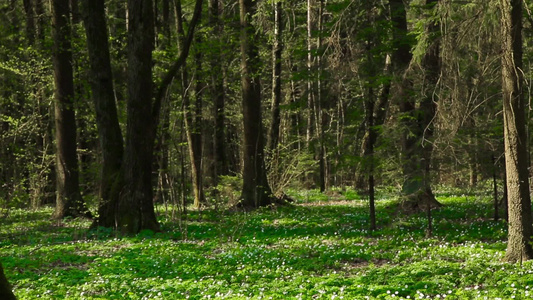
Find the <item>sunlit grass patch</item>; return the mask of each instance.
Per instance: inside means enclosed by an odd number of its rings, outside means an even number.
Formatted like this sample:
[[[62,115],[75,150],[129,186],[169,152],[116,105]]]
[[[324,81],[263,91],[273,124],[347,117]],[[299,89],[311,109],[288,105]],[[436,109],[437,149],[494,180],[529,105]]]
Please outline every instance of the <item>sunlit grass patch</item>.
[[[68,220],[60,223],[50,220],[50,208],[32,212],[16,210],[0,224],[0,255],[8,276],[19,299],[271,299],[482,299],[524,299],[530,297],[533,284],[533,266],[530,261],[515,266],[501,262],[505,251],[506,225],[504,221],[495,222],[490,219],[492,206],[489,196],[437,196],[444,206],[433,212],[433,237],[425,238],[427,219],[424,213],[407,216],[397,215],[388,210],[393,199],[377,200],[378,231],[369,232],[368,203],[365,199],[341,200],[337,198],[303,203],[291,206],[260,209],[253,212],[189,211],[185,220],[172,220],[169,210],[158,209],[164,233],[144,232],[134,237],[121,237],[106,229],[87,232],[88,221]]]

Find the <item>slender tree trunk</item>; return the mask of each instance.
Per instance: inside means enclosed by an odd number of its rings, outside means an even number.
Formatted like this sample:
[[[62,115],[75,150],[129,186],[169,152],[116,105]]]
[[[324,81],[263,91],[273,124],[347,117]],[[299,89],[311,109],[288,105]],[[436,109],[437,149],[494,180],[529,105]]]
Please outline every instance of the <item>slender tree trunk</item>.
[[[223,26],[220,17],[220,4],[219,0],[210,0],[209,23],[213,29],[212,35],[216,42],[218,51],[213,51],[210,58],[211,74],[211,91],[214,101],[214,118],[215,122],[214,135],[215,168],[215,183],[218,183],[218,175],[225,175],[229,174],[229,168],[225,145],[226,143],[225,106],[224,87],[224,80],[222,63],[223,57],[222,52],[221,37],[223,30]]]
[[[137,233],[144,229],[159,231],[159,225],[154,212],[152,184],[152,170],[155,124],[152,114],[152,51],[154,44],[154,31],[153,8],[151,0],[128,0],[128,96],[126,141],[123,164],[124,188],[120,197],[117,224],[121,231],[125,233]]]
[[[256,33],[251,21],[252,17],[256,12],[256,1],[250,0],[240,0],[240,14],[241,34],[240,38],[241,48],[241,74],[243,117],[244,138],[243,145],[244,149],[243,154],[243,181],[242,200],[241,205],[246,208],[255,208],[267,205],[271,203],[273,198],[271,190],[267,180],[264,158],[264,147],[261,108],[261,92],[259,70],[259,51],[255,44],[256,38]]]
[[[509,262],[520,262],[533,258],[533,250],[530,244],[533,231],[531,211],[531,201],[529,191],[528,155],[525,112],[527,105],[523,93],[524,80],[522,70],[522,0],[500,0],[501,11],[502,61],[502,79],[505,155],[509,221],[508,226],[508,242],[505,260]]]
[[[33,0],[23,0],[23,4],[26,18],[26,37],[28,41],[28,44],[33,45],[35,41],[35,32],[36,34],[35,27],[35,16],[34,9]]]
[[[35,0],[35,6],[36,22],[37,20],[36,27],[36,37],[38,41],[42,44],[44,44],[45,36],[45,24],[45,19],[44,4],[45,0]]]
[[[73,74],[72,63],[71,40],[71,28],[69,18],[69,0],[55,0],[52,2],[53,20],[54,49],[53,54],[55,89],[55,106],[56,143],[57,151],[56,157],[57,179],[57,189],[56,208],[54,213],[54,217],[60,219],[69,216],[85,216],[90,217],[91,215],[87,209],[80,194],[76,139],[76,129]]]
[[[428,232],[431,233],[431,205],[441,205],[436,201],[431,188],[431,178],[430,173],[433,148],[434,124],[436,113],[438,97],[437,88],[441,70],[440,45],[440,21],[431,21],[427,27],[427,33],[430,38],[430,43],[422,60],[422,67],[424,72],[423,81],[423,97],[417,113],[418,119],[418,128],[420,131],[416,147],[420,149],[421,153],[422,181],[422,188],[418,191],[423,191],[430,198],[424,199],[427,201],[426,205],[430,207],[427,209],[428,219]],[[440,0],[426,0],[426,6],[435,10]]]
[[[376,230],[375,200],[374,170],[374,146],[377,135],[374,126],[374,92],[371,85],[368,89],[367,101],[366,99],[365,103],[366,119],[368,142],[366,143],[363,155],[365,159],[367,172],[367,184],[369,196],[370,229],[371,231]]]
[[[317,84],[315,106],[316,106],[315,110],[317,123],[317,136],[319,145],[318,153],[317,153],[319,164],[318,184],[321,192],[326,191],[326,173],[325,140],[326,115],[325,108],[326,110],[323,92],[324,88],[322,80],[322,40],[323,20],[324,0],[320,0],[319,2],[317,30],[318,28],[317,47],[318,52],[316,65],[317,71],[316,79]]]
[[[495,157],[493,152],[493,154],[491,154],[492,167],[493,191],[493,199],[494,213],[493,218],[496,223],[499,219],[499,201],[498,197],[497,176],[497,172],[496,161]]]
[[[90,83],[92,94],[92,99],[95,106],[97,128],[102,156],[102,163],[100,173],[98,217],[92,226],[115,227],[116,206],[118,202],[119,193],[121,189],[120,174],[123,156],[123,140],[118,118],[115,100],[109,48],[105,9],[105,0],[82,0],[83,12],[90,65]]]
[[[203,186],[203,166],[202,120],[203,122],[202,113],[202,101],[204,87],[202,75],[202,57],[201,53],[197,48],[195,55],[195,62],[196,66],[195,75],[196,87],[194,109],[191,106],[189,109],[191,113],[192,128],[189,128],[188,133],[189,146],[193,180],[194,206],[198,208],[206,204]],[[197,36],[196,43],[201,42]]]
[[[272,49],[273,68],[272,81],[272,91],[271,124],[270,132],[268,142],[268,149],[273,153],[278,145],[280,133],[280,127],[281,119],[280,115],[281,91],[282,54],[283,45],[282,44],[282,21],[282,0],[277,0],[273,2],[274,10],[274,41]]]
[[[307,78],[307,124],[306,141],[307,147],[311,149],[311,141],[314,134],[314,114],[315,116],[314,107],[314,99],[313,84],[311,75],[313,70],[312,39],[313,24],[312,19],[312,0],[307,0],[307,73],[308,71]]]
[[[0,264],[0,299],[7,300],[15,300],[17,299],[13,293],[12,292],[11,287],[6,277],[5,276],[3,268],[1,262]]]

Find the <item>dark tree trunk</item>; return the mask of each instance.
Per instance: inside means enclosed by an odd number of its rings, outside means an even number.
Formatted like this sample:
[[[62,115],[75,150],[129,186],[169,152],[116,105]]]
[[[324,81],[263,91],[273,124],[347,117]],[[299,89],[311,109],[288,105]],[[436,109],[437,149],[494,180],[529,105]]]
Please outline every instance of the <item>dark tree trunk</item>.
[[[531,210],[531,201],[529,191],[528,156],[525,111],[527,107],[523,92],[524,80],[522,70],[522,0],[500,0],[501,14],[502,58],[502,81],[505,153],[508,208],[508,242],[505,260],[513,263],[520,262],[533,258],[533,250],[530,243],[533,232]]]
[[[283,46],[282,45],[282,2],[279,0],[273,2],[274,8],[274,41],[272,49],[273,68],[272,81],[272,95],[271,118],[271,126],[268,141],[268,150],[272,152],[277,148],[279,140],[281,119],[280,116],[281,90],[282,53]]]
[[[322,81],[322,54],[322,42],[323,20],[324,0],[320,0],[319,2],[317,31],[318,29],[317,46],[318,54],[316,60],[317,61],[316,66],[317,71],[316,78],[317,83],[315,105],[315,118],[317,121],[317,129],[318,149],[317,153],[319,164],[318,185],[321,192],[326,191],[326,159],[325,155],[326,151],[325,147],[325,129],[327,122],[325,110],[326,110],[326,103],[324,95],[324,84]]]
[[[54,47],[53,56],[55,87],[55,112],[56,142],[57,152],[56,156],[57,180],[57,188],[56,209],[54,213],[54,217],[60,219],[69,216],[85,216],[90,217],[91,215],[87,209],[80,194],[76,139],[76,129],[73,74],[72,63],[71,40],[71,28],[69,18],[69,0],[54,0],[52,4],[53,16],[53,29]]]
[[[493,152],[493,154],[491,154],[492,168],[493,189],[493,205],[494,209],[493,216],[494,221],[497,222],[499,219],[499,202],[500,204],[498,197],[497,176],[497,172],[498,168],[496,166],[496,161],[495,157]]]
[[[367,179],[367,184],[369,196],[370,231],[376,230],[375,200],[374,171],[374,145],[376,140],[377,134],[374,125],[374,95],[373,88],[369,86],[367,98],[365,102],[365,108],[367,131],[368,140],[365,146],[363,155],[365,159],[366,167]]]
[[[310,152],[314,152],[312,149],[312,143],[311,141],[314,134],[315,112],[314,110],[315,106],[314,92],[313,87],[311,76],[313,70],[312,37],[313,28],[312,13],[312,0],[307,0],[307,73],[307,113],[306,142],[308,149],[309,147]]]
[[[210,24],[213,29],[213,38],[216,39],[217,51],[213,51],[210,58],[211,74],[211,91],[214,102],[214,111],[215,119],[214,137],[215,169],[214,178],[216,184],[218,181],[218,175],[229,175],[229,168],[226,150],[226,136],[225,113],[224,80],[222,63],[221,62],[223,58],[221,41],[220,37],[223,30],[223,26],[220,17],[220,4],[219,0],[210,0],[209,21]]]
[[[6,277],[5,276],[3,268],[1,262],[0,264],[0,299],[5,300],[15,300],[17,299],[13,293],[12,292],[11,287]]]
[[[252,0],[240,0],[240,14],[241,34],[240,38],[241,48],[241,75],[244,137],[243,145],[244,149],[243,154],[243,182],[242,199],[241,206],[248,208],[255,208],[268,205],[272,202],[272,193],[267,180],[264,158],[264,147],[261,108],[261,92],[259,70],[260,65],[258,48],[255,44],[256,38],[256,33],[251,21],[252,17],[256,12],[256,2]]]
[[[439,21],[430,21],[426,28],[426,33],[429,37],[429,44],[422,60],[423,84],[422,99],[417,109],[416,102],[413,96],[413,83],[405,73],[401,89],[400,111],[402,115],[402,122],[405,129],[402,139],[402,160],[404,180],[402,192],[406,198],[405,209],[413,208],[417,210],[422,210],[422,206],[428,205],[435,206],[440,206],[433,194],[430,184],[430,170],[432,153],[433,121],[436,111],[436,87],[440,73],[440,52]],[[394,53],[402,67],[408,67],[407,58],[412,54],[402,53]],[[426,0],[426,7],[431,10],[438,4],[438,0]],[[406,24],[402,21],[402,27]]]
[[[105,0],[84,0],[82,3],[90,65],[90,83],[96,114],[96,120],[102,157],[102,162],[100,174],[99,199],[98,217],[92,226],[114,227],[117,201],[121,187],[119,182],[123,153],[123,140],[116,109],[110,58],[105,11]]]
[[[23,4],[26,17],[26,37],[28,41],[28,44],[33,45],[35,41],[35,16],[34,9],[33,0],[23,0]]]
[[[44,43],[45,35],[45,26],[47,26],[45,21],[44,2],[46,0],[35,0],[35,9],[37,25],[36,28],[36,36],[38,41],[42,44]]]
[[[159,225],[154,212],[152,181],[152,170],[155,124],[152,114],[152,53],[154,38],[153,5],[151,0],[128,0],[128,96],[126,141],[123,166],[124,189],[121,193],[117,218],[117,225],[123,233],[137,233],[145,229],[159,231]]]
[[[158,126],[162,103],[168,89],[176,75],[184,64],[187,57],[195,28],[201,13],[202,0],[197,0],[185,41],[178,58],[163,77],[152,102],[152,51],[154,44],[154,22],[152,0],[128,0],[128,96],[126,142],[124,150],[123,173],[124,186],[121,192],[118,207],[117,225],[122,232],[129,233],[137,233],[142,230],[147,229],[155,231],[159,231],[159,224],[155,216],[152,185],[152,174],[153,154],[156,132]]]

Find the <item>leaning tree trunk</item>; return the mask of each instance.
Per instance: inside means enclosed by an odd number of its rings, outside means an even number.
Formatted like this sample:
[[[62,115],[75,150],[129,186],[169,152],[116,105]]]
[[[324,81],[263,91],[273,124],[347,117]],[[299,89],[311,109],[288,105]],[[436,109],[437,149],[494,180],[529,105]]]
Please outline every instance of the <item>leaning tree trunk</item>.
[[[154,121],[152,115],[152,53],[154,38],[153,9],[152,0],[128,0],[128,89],[126,141],[123,165],[124,188],[120,197],[117,224],[121,231],[125,233],[137,233],[142,230],[147,229],[155,231],[159,231],[159,225],[154,212],[152,184],[152,166],[154,139]]]
[[[84,203],[80,193],[76,138],[76,129],[72,59],[71,41],[71,28],[69,18],[69,0],[54,0],[52,4],[53,18],[53,33],[54,45],[53,56],[55,91],[55,115],[56,137],[57,191],[56,206],[54,217],[59,219],[71,216],[75,217],[82,216],[91,216]]]
[[[240,38],[241,48],[241,75],[243,118],[244,138],[243,145],[244,149],[243,154],[243,181],[242,200],[241,205],[246,208],[255,208],[267,205],[271,203],[273,198],[271,190],[267,180],[264,158],[264,148],[261,109],[261,94],[259,64],[259,51],[255,44],[256,38],[256,32],[251,22],[252,17],[256,12],[256,1],[250,0],[240,0],[240,12],[241,34]]]
[[[5,276],[3,268],[1,262],[0,265],[0,299],[7,300],[16,300],[15,296],[12,292],[11,287],[6,277]]]
[[[505,153],[508,208],[508,242],[505,260],[509,262],[519,262],[533,258],[533,250],[530,243],[533,232],[531,210],[531,201],[529,191],[528,156],[525,111],[527,107],[523,93],[524,80],[522,70],[522,0],[500,0],[501,13],[502,59],[502,81]]]
[[[94,222],[93,226],[114,227],[115,223],[116,206],[120,189],[120,174],[123,155],[123,139],[118,119],[112,76],[104,0],[85,0],[82,2],[83,8],[84,23],[86,34],[90,65],[90,82],[93,102],[95,106],[97,128],[102,154],[102,162],[100,174],[98,218]]]

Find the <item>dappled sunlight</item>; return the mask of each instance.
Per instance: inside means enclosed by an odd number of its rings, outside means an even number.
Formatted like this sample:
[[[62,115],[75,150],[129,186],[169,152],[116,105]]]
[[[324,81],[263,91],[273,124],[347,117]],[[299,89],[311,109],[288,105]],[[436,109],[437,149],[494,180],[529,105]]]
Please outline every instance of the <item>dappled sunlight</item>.
[[[513,295],[518,298],[529,296],[529,286],[533,286],[532,262],[525,262],[520,266],[502,263],[505,247],[506,227],[503,221],[495,222],[479,216],[490,214],[491,204],[488,199],[480,198],[474,201],[461,196],[438,197],[445,206],[434,211],[434,238],[425,238],[425,215],[390,216],[387,201],[377,202],[378,231],[368,231],[368,214],[364,200],[323,202],[319,205],[298,204],[293,206],[261,209],[254,212],[191,211],[181,227],[162,216],[164,233],[145,231],[134,237],[121,237],[103,229],[80,233],[85,223],[73,220],[54,225],[47,215],[50,211],[28,212],[27,219],[22,210],[3,220],[1,253],[5,268],[14,285],[15,292],[23,299],[42,297],[79,299],[127,297],[131,299],[205,299],[212,298],[231,299],[260,298],[331,299],[332,295],[343,299],[388,298],[417,299],[495,297],[507,298]]]

